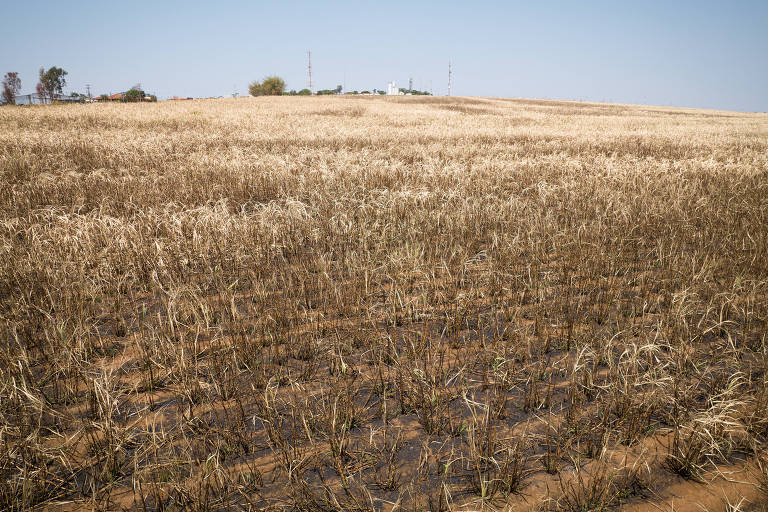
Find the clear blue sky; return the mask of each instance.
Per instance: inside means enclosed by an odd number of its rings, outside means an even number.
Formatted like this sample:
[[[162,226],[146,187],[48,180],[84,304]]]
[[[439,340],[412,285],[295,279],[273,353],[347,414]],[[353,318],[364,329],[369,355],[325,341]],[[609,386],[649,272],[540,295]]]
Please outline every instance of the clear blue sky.
[[[274,73],[284,77],[290,90],[306,86],[306,50],[311,49],[315,88],[384,89],[391,79],[404,88],[412,76],[415,88],[447,93],[447,61],[453,61],[453,95],[573,99],[758,111],[768,111],[768,1],[593,1],[404,2],[393,0],[342,2],[212,2],[176,1],[140,2],[59,2],[18,0],[3,6],[0,21],[0,73],[20,71],[23,92],[34,92],[38,68],[56,65],[69,71],[67,91],[85,92],[85,83],[91,83],[93,94],[123,91],[138,82],[160,97],[229,95],[235,90],[245,94],[248,82]]]

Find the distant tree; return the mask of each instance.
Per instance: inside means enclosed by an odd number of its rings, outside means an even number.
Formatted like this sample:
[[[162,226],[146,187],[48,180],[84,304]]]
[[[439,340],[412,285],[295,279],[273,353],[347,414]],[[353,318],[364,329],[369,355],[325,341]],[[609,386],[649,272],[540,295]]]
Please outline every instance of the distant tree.
[[[413,89],[402,89],[401,87],[400,91],[406,94],[417,95],[431,95],[431,93],[427,91],[421,91]]]
[[[124,97],[124,101],[129,102],[137,102],[142,101],[145,96],[145,94],[143,91],[133,88],[125,92]]]
[[[262,82],[255,81],[250,84],[248,89],[250,95],[254,96],[273,95],[282,95],[285,90],[285,82],[281,77],[276,76],[265,77]]]
[[[21,88],[21,82],[17,72],[8,72],[3,79],[2,84],[2,97],[4,102],[10,104],[15,104],[15,99]]]
[[[153,102],[157,102],[157,96],[153,94],[154,95],[150,95],[150,101]]]
[[[298,93],[296,94],[304,96],[307,95],[311,95],[312,93],[310,89],[305,88],[298,91]]]
[[[38,82],[36,85],[36,91],[37,95],[40,99],[42,102],[46,102],[48,98],[48,95],[46,90],[42,83]]]
[[[318,95],[332,95],[341,94],[342,89],[343,89],[342,85],[338,85],[335,89],[325,89],[319,90],[315,93]]]
[[[108,100],[109,96],[106,94],[102,94],[98,97],[100,97],[100,99],[105,101]]]
[[[37,88],[38,94],[43,93],[42,95],[43,99],[53,100],[56,94],[61,94],[63,88],[66,84],[65,77],[68,73],[61,68],[53,66],[46,71],[42,68],[40,68],[39,75],[39,82]]]
[[[271,76],[263,80],[262,85],[266,95],[282,95],[285,90],[285,81],[281,78],[277,76]]]
[[[250,83],[248,87],[249,94],[252,96],[260,96],[264,95],[264,91],[261,82],[257,81],[253,81],[255,82]]]

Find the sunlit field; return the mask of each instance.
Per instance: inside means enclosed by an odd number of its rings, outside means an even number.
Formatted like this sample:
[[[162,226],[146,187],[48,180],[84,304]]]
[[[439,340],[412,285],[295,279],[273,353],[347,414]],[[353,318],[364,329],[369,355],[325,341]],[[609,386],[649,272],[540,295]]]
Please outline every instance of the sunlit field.
[[[0,509],[401,511],[526,510],[537,511],[768,511],[768,336],[768,115],[590,103],[415,97],[288,97],[0,108]]]

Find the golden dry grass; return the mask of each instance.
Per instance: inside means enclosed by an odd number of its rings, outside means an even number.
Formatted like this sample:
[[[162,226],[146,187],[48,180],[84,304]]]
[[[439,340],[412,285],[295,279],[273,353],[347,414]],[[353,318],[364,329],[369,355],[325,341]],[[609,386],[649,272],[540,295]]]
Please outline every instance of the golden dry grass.
[[[375,510],[607,510],[689,510],[758,507],[768,494],[765,460],[757,457],[768,445],[768,123],[767,115],[585,103],[467,98],[319,98],[309,97],[0,109],[0,508]]]

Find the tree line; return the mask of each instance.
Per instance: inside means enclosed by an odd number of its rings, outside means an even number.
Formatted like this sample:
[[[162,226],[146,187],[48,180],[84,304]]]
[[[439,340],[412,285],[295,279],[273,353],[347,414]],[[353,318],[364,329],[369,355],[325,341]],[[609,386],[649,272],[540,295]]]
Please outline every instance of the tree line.
[[[39,74],[39,80],[36,86],[36,95],[44,102],[51,102],[63,94],[63,89],[66,85],[66,77],[69,73],[60,67],[53,66],[46,70],[40,67]],[[21,80],[18,72],[7,72],[2,81],[2,89],[0,93],[1,103],[14,105],[21,89]],[[129,102],[150,101],[157,101],[156,95],[147,95],[144,91],[134,87],[124,93],[121,101]],[[87,96],[73,91],[69,97],[84,100]],[[105,93],[99,96],[103,100],[109,99]]]
[[[249,84],[248,89],[250,96],[296,95],[301,96],[314,94],[307,88],[297,91],[293,90],[286,92],[286,83],[280,76],[269,76],[260,81],[254,81]],[[337,85],[336,89],[322,89],[317,91],[315,95],[334,95],[341,94],[343,89],[342,85]],[[421,95],[431,95],[431,92],[412,89],[399,88],[400,92],[404,94]],[[370,91],[365,90],[360,92],[356,91],[349,91],[344,94],[371,94]],[[385,91],[373,89],[373,94],[385,95]]]
[[[53,101],[57,95],[61,95],[66,82],[67,72],[61,68],[54,66],[46,70],[40,67],[39,74],[39,80],[35,90],[42,101]],[[286,92],[286,83],[280,76],[269,76],[260,81],[255,81],[249,84],[248,91],[251,96],[290,95],[312,95],[310,89],[305,88],[298,91],[293,90]],[[21,81],[18,72],[7,72],[2,81],[2,102],[8,104],[14,104],[21,88]],[[145,92],[133,88],[124,94],[123,101],[143,101],[145,97]],[[342,93],[342,86],[338,85],[335,89],[322,89],[317,91],[316,95],[330,95]],[[400,91],[405,94],[424,95],[431,95],[429,92],[401,88]],[[374,89],[372,94],[385,94],[385,92]],[[345,94],[359,94],[358,91],[350,91]],[[85,97],[73,92],[72,97]],[[156,101],[156,96],[150,96],[151,101]],[[362,91],[361,94],[370,94],[370,91]],[[107,99],[107,95],[101,95],[101,99]]]

